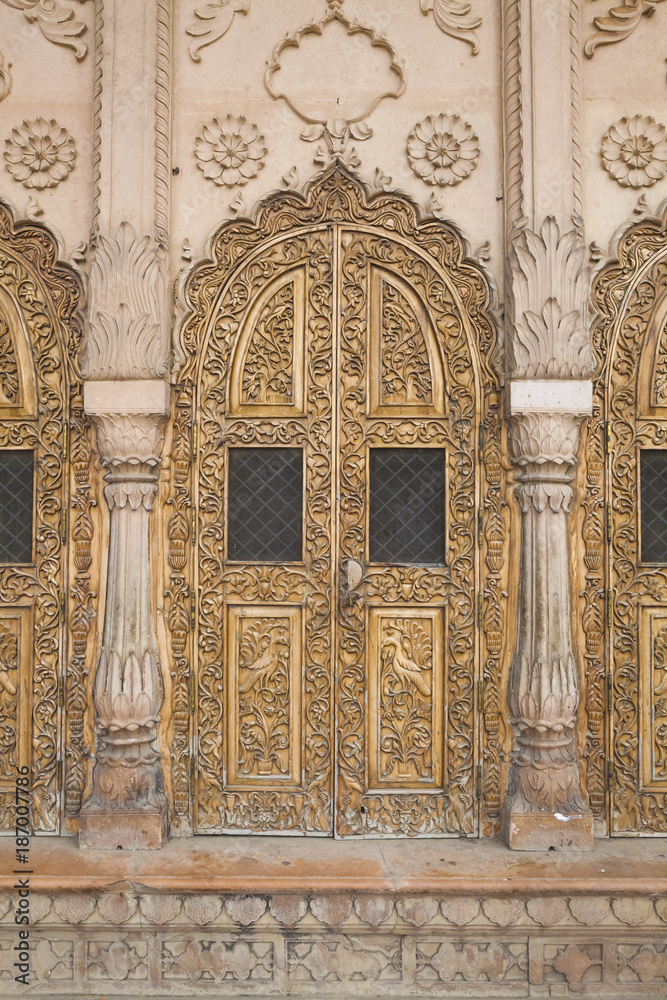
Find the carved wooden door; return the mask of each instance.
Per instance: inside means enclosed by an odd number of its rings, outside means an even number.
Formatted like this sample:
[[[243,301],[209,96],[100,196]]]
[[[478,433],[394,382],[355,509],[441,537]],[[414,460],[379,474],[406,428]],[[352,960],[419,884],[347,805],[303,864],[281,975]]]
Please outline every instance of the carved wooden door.
[[[489,435],[487,482],[480,478],[480,425],[490,428],[491,379],[474,355],[473,336],[492,344],[485,283],[463,256],[460,238],[434,220],[420,225],[408,201],[368,207],[358,183],[336,168],[315,184],[306,203],[289,195],[265,205],[257,223],[227,223],[214,238],[211,263],[196,265],[185,293],[190,307],[182,335],[187,355],[177,396],[173,451],[175,484],[167,527],[171,574],[166,606],[174,657],[172,755],[176,822],[187,815],[187,685],[192,677],[196,694],[194,830],[201,832],[270,832],[348,836],[439,836],[475,834],[475,759],[481,741],[474,722],[481,640],[486,634],[488,818],[498,806],[497,677],[502,619],[500,572],[503,534],[496,438]],[[185,552],[191,533],[197,555],[191,584]],[[477,601],[482,558],[490,568],[483,600]],[[191,625],[194,658],[190,673],[187,634]],[[189,460],[196,469],[190,495]],[[483,502],[487,521],[477,520]]]

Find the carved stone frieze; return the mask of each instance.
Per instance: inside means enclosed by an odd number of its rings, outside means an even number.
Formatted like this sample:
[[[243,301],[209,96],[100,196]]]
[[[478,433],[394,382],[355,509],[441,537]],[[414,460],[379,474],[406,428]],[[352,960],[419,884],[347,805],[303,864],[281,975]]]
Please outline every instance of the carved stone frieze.
[[[575,229],[561,237],[557,221],[549,215],[537,233],[523,228],[516,237],[509,252],[508,354],[511,378],[588,378],[594,369],[589,337],[589,291],[590,275],[586,260],[586,246]]]
[[[212,180],[215,184],[230,187],[245,185],[264,165],[264,160],[267,150],[264,144],[264,136],[260,134],[256,125],[247,121],[243,116],[236,118],[228,114],[224,119],[216,117],[203,126],[202,133],[195,141],[195,156],[197,165],[207,179]]]
[[[637,114],[630,118],[624,117],[610,127],[603,137],[601,151],[603,166],[621,186],[638,188],[651,186],[664,177],[667,172],[667,128],[651,117]]]
[[[137,994],[151,987],[173,995],[206,996],[213,983],[219,995],[239,996],[251,990],[264,996],[339,997],[352,986],[359,997],[377,996],[378,989],[407,990],[414,996],[431,996],[446,984],[448,996],[463,997],[495,990],[526,994],[549,988],[552,995],[601,996],[624,998],[646,985],[657,995],[667,977],[664,897],[605,894],[513,897],[358,893],[239,895],[151,892],[112,892],[34,893],[31,938],[34,995],[52,997],[114,989]],[[14,959],[13,911],[0,905],[0,991],[4,995]]]
[[[4,156],[6,168],[14,178],[28,188],[44,189],[57,186],[74,168],[76,156],[75,142],[71,135],[53,119],[48,121],[40,117],[32,121],[25,120],[21,125],[13,128],[9,138],[5,140]]]
[[[60,0],[2,0],[7,6],[23,11],[26,19],[29,23],[36,23],[44,37],[55,44],[67,47],[72,49],[77,60],[85,59],[89,46],[80,38],[88,30],[85,22],[76,18],[73,8]]]
[[[441,114],[428,116],[415,126],[408,137],[407,146],[408,159],[413,171],[427,183],[433,185],[456,185],[472,173],[479,158],[479,141],[471,126],[456,115]]]
[[[167,288],[165,251],[146,236],[137,238],[131,225],[124,221],[113,238],[98,233],[95,240],[90,275],[89,325],[81,369],[87,379],[150,379],[163,377],[168,369],[168,346],[166,338]]]

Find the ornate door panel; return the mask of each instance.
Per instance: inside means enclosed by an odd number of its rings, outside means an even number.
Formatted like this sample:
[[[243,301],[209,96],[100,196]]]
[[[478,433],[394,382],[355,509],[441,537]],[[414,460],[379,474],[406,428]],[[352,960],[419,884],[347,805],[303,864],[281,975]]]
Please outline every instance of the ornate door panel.
[[[197,506],[199,510],[199,794],[196,829],[207,830],[330,833],[332,821],[331,713],[332,701],[331,651],[333,618],[332,495],[332,356],[333,228],[279,240],[240,267],[218,302],[200,378],[199,425],[200,446]]]
[[[196,789],[193,827],[199,831],[432,836],[475,834],[476,783],[491,829],[497,818],[500,771],[499,676],[503,615],[504,515],[502,510],[497,400],[489,367],[475,354],[477,343],[488,356],[493,346],[487,286],[454,231],[431,219],[421,224],[408,200],[383,195],[369,202],[361,184],[336,165],[315,182],[305,196],[286,194],[267,200],[255,219],[225,224],[212,240],[211,260],[194,266],[185,288],[189,311],[180,330],[185,358],[177,391],[173,450],[174,478],[167,528],[171,572],[166,607],[174,658],[172,759],[176,824],[187,822],[189,775]],[[485,709],[486,789],[474,771],[480,744],[475,705]],[[188,684],[197,702],[192,769],[186,767]],[[480,447],[488,465],[482,484]]]
[[[594,670],[589,673],[587,705],[594,734],[607,704],[609,751],[606,773],[611,834],[667,834],[667,447],[667,393],[665,389],[667,349],[667,220],[645,219],[626,231],[618,245],[618,259],[602,269],[596,279],[593,293],[600,316],[592,338],[602,367],[595,387],[594,414],[589,433],[584,529],[587,588],[584,628]],[[605,738],[597,738],[597,773]],[[603,572],[607,571],[607,591],[604,603]],[[587,771],[595,776],[590,755]],[[606,623],[609,642],[602,645]],[[606,566],[600,556],[605,545]]]
[[[427,257],[386,234],[342,229],[340,236],[341,295],[339,430],[339,566],[342,574],[338,634],[337,730],[339,734],[337,826],[338,835],[441,835],[473,832],[474,679],[476,554],[475,535],[475,384],[458,302]]]

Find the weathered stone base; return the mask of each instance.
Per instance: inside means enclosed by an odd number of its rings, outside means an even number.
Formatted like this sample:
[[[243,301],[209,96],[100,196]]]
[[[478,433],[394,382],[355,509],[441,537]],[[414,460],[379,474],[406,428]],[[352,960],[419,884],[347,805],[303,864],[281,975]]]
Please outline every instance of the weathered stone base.
[[[80,817],[79,844],[81,848],[93,850],[139,849],[160,849],[166,841],[168,833],[168,819],[166,806],[163,810],[139,812],[99,811],[81,812]]]
[[[168,844],[160,854],[120,852],[110,855],[77,851],[75,845],[44,837],[31,851],[31,985],[21,992],[12,978],[19,929],[13,919],[17,900],[11,876],[2,877],[0,900],[0,995],[79,998],[198,997],[398,998],[436,996],[475,998],[526,997],[664,997],[667,993],[667,880],[664,842],[609,842],[590,857],[546,854],[516,856],[500,845],[481,842],[284,843],[258,838],[205,838]],[[0,873],[13,869],[13,843],[0,846]]]
[[[593,817],[591,811],[583,813],[553,814],[538,812],[525,812],[507,809],[503,818],[503,836],[511,850],[544,851],[549,849],[572,851],[592,851],[594,846]]]

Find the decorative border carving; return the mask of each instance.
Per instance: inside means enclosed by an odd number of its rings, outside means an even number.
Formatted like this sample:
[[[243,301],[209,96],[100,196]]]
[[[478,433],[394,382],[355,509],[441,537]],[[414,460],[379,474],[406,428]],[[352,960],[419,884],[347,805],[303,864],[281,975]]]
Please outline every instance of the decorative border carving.
[[[487,995],[488,989],[526,994],[536,988],[567,991],[568,995],[628,997],[629,993],[663,988],[667,970],[667,898],[609,894],[512,897],[505,896],[369,893],[233,895],[153,892],[31,893],[32,994],[48,997],[109,991],[128,997],[153,989],[176,996],[208,996],[213,986],[217,995],[305,996],[332,997],[375,996],[382,987],[428,997],[446,988],[447,996]],[[12,992],[16,938],[10,894],[0,894],[0,995]]]

